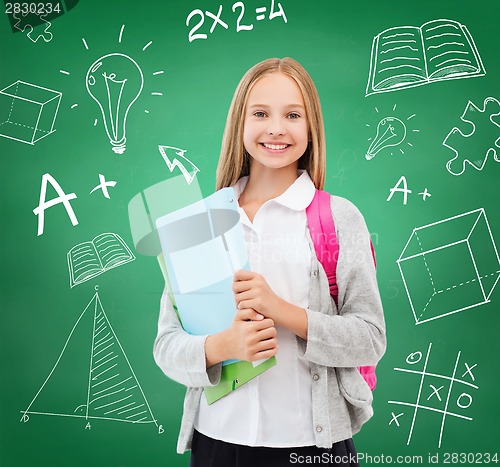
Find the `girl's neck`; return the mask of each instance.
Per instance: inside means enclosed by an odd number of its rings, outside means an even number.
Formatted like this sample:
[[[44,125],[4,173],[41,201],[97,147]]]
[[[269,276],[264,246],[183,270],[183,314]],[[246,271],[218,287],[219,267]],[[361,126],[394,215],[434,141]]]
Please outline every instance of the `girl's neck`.
[[[245,203],[254,202],[261,204],[282,194],[288,189],[299,176],[297,166],[293,164],[289,166],[278,169],[271,169],[254,164],[251,164],[249,178],[244,190],[239,200]]]

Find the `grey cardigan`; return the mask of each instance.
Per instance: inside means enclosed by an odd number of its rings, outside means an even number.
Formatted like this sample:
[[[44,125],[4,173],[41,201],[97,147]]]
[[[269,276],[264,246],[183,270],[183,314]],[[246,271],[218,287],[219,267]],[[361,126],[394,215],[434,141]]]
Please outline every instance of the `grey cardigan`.
[[[330,295],[327,277],[315,254],[312,254],[309,307],[306,311],[308,320],[308,330],[307,341],[297,337],[297,357],[309,361],[312,381],[312,405],[316,446],[327,448],[336,442],[352,437],[373,414],[371,391],[356,367],[376,364],[385,352],[386,343],[384,318],[370,245],[370,237],[363,216],[352,203],[343,198],[331,196],[331,206],[336,228],[340,251],[337,267],[338,309]],[[188,387],[184,402],[184,409],[176,452],[182,453],[190,449],[196,415],[204,386],[216,385],[220,381],[221,363],[207,369],[204,349],[206,336],[193,336],[183,330],[174,309],[167,290],[162,295],[157,337],[154,346],[154,357],[157,364],[168,377]],[[310,247],[314,253],[314,246],[308,232]]]

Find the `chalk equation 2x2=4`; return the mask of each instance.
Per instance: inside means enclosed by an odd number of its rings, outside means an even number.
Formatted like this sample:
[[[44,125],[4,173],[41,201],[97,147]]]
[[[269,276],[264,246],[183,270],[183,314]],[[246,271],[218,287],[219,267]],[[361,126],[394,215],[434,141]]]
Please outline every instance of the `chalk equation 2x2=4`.
[[[189,42],[202,39],[208,39],[207,33],[197,32],[203,26],[206,18],[209,18],[213,21],[209,32],[212,34],[218,25],[228,31],[229,25],[222,19],[223,15],[223,5],[219,5],[217,15],[208,10],[204,12],[200,9],[196,9],[190,12],[186,19],[186,26],[191,27],[188,37]],[[234,14],[239,14],[236,23],[236,32],[247,31],[253,30],[255,24],[247,22],[246,15],[245,6],[243,2],[239,1],[233,4],[231,9]],[[286,15],[281,3],[271,0],[271,4],[268,19],[272,20],[281,16],[285,24],[288,22]],[[262,6],[255,9],[255,20],[261,21],[266,19],[267,6]],[[198,22],[194,23],[197,16],[199,18]]]

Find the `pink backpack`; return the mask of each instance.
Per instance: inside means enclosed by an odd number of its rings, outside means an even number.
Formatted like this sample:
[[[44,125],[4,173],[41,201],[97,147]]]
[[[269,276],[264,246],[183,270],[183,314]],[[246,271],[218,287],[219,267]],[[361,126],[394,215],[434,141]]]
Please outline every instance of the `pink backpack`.
[[[330,288],[330,292],[336,304],[338,303],[338,287],[336,281],[336,270],[339,253],[339,249],[333,217],[331,212],[330,201],[330,193],[323,191],[317,189],[315,195],[310,205],[306,208],[306,212],[309,229],[314,245],[317,257],[326,272]],[[357,368],[372,391],[376,386],[376,381],[375,366],[362,366]],[[371,243],[372,254],[376,267],[375,252]]]

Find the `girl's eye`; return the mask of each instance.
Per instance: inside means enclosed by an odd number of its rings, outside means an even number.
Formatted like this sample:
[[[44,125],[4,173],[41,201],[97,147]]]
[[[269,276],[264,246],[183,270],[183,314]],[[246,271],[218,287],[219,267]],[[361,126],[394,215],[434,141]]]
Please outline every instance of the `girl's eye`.
[[[262,118],[266,116],[265,112],[261,111],[257,111],[256,113],[255,111],[253,115],[259,118]]]
[[[296,119],[300,118],[300,114],[294,112],[294,113],[289,114],[288,117],[288,118],[292,119]]]

